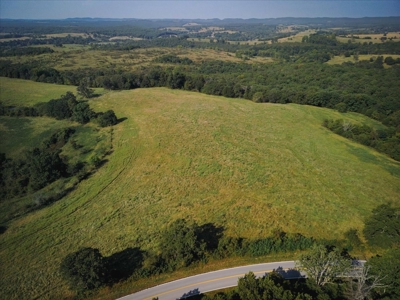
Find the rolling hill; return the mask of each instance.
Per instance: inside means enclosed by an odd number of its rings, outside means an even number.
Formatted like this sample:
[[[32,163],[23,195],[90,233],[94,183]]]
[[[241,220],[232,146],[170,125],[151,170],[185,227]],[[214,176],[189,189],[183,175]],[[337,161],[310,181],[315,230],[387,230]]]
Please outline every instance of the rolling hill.
[[[50,206],[10,222],[6,232],[0,235],[0,256],[1,266],[0,287],[5,298],[59,298],[68,296],[67,288],[57,272],[62,257],[82,246],[98,247],[104,256],[136,245],[146,249],[155,249],[162,229],[177,218],[187,218],[201,224],[211,222],[224,227],[226,235],[253,238],[265,237],[277,230],[296,232],[317,238],[342,238],[344,233],[351,228],[362,229],[364,220],[376,206],[389,201],[399,203],[400,187],[400,164],[373,150],[340,137],[321,126],[323,119],[347,119],[355,122],[378,126],[374,121],[357,114],[343,114],[327,109],[300,105],[258,104],[249,101],[212,96],[163,88],[152,88],[107,93],[90,101],[90,106],[99,111],[113,109],[118,117],[126,119],[114,127],[112,135],[113,152],[108,158],[108,162],[66,197]]]

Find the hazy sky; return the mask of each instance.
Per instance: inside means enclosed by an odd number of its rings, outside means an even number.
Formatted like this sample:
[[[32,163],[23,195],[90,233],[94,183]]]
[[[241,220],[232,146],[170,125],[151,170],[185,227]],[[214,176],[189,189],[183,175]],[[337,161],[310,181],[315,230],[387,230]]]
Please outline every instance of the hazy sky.
[[[70,1],[58,0],[0,0],[0,18],[29,19],[60,19],[72,17],[144,18],[236,18],[266,18],[289,17],[358,17],[381,16],[400,16],[400,0],[392,1],[372,1],[368,0],[356,1],[345,0],[341,1],[336,0],[324,1],[319,0],[309,1],[273,1],[269,0],[249,1],[236,1],[224,0],[214,1],[206,0],[192,1],[182,0],[178,1],[132,0],[117,1],[105,0],[74,0]]]

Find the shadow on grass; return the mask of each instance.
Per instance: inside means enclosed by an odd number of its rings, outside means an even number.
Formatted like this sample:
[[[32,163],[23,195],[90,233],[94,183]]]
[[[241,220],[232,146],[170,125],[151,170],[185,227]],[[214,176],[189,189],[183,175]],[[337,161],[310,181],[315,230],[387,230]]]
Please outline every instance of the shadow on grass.
[[[394,161],[390,161],[388,156],[388,159],[384,159],[380,157],[378,157],[372,154],[368,151],[367,150],[360,147],[356,147],[351,145],[347,145],[348,149],[349,149],[349,153],[355,156],[361,161],[367,163],[375,164],[380,166],[392,175],[398,177],[400,177],[400,162]]]
[[[127,117],[123,117],[118,119],[117,118],[117,123],[115,124],[118,124],[128,119]]]
[[[197,230],[197,234],[200,239],[206,242],[206,250],[211,251],[218,248],[218,245],[219,241],[223,236],[224,228],[220,226],[214,226],[216,225],[211,223],[207,223],[200,226]]]
[[[136,248],[128,248],[122,251],[115,253],[110,256],[105,258],[107,267],[109,273],[110,279],[111,284],[128,279],[134,272],[142,267],[145,252],[139,248],[135,247]]]
[[[2,234],[6,232],[7,228],[6,226],[0,226],[0,234]]]

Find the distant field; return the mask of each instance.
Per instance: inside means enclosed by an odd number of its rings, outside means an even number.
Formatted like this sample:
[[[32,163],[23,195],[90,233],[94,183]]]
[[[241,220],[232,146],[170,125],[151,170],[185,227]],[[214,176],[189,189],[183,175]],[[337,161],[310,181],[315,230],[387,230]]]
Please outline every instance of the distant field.
[[[301,25],[291,25],[289,26],[279,26],[277,27],[277,31],[283,33],[289,33],[297,31],[300,29],[306,30],[307,26]]]
[[[116,36],[114,37],[113,37],[109,39],[110,41],[121,40],[135,40],[133,41],[144,40],[141,38],[134,37],[124,36]]]
[[[302,42],[302,38],[305,36],[316,33],[316,30],[314,30],[308,29],[310,30],[307,30],[300,32],[293,36],[278,39],[279,44],[280,43],[289,42]]]
[[[63,37],[71,36],[72,37],[80,37],[87,38],[92,36],[86,33],[59,33],[57,34],[46,34],[46,38]]]
[[[176,27],[171,27],[161,28],[158,30],[162,30],[177,31],[186,31],[184,32],[190,31],[186,28],[184,27],[174,26]]]
[[[388,42],[390,38],[392,42],[399,42],[400,40],[400,32],[390,32],[385,35],[383,34],[385,33],[375,34],[354,34],[354,36],[360,37],[358,38],[352,38],[351,34],[346,37],[337,37],[337,40],[344,43],[348,43],[349,40],[355,43],[362,43],[366,42],[379,43]],[[384,37],[388,38],[385,42],[380,39]],[[367,39],[366,37],[370,37],[372,39]]]
[[[347,57],[343,56],[334,56],[332,59],[325,63],[333,65],[334,64],[341,64],[345,62],[356,62],[356,59],[355,61],[354,56]],[[391,54],[385,55],[386,54],[380,55],[375,55],[377,54],[371,55],[366,55],[360,54],[358,57],[358,61],[364,60],[368,60],[368,62],[371,58],[376,59],[377,56],[383,56],[384,59],[389,56],[393,58],[394,59],[400,58],[400,55],[395,55]],[[390,67],[385,64],[383,65],[386,67]]]
[[[129,247],[139,246],[145,249],[155,249],[162,229],[178,217],[194,220],[201,224],[212,222],[225,228],[227,235],[254,238],[269,236],[273,231],[299,232],[308,236],[331,239],[343,237],[344,232],[351,228],[362,229],[364,220],[377,205],[391,201],[399,204],[400,184],[400,164],[377,152],[336,135],[321,126],[324,118],[341,118],[378,127],[376,122],[358,114],[343,114],[327,109],[299,105],[259,104],[238,99],[231,99],[162,88],[110,92],[89,102],[98,111],[113,109],[119,117],[128,118],[114,127],[113,142],[113,153],[103,167],[91,177],[84,181],[64,199],[48,207],[11,222],[7,231],[1,235],[0,258],[2,269],[0,287],[6,299],[34,298],[64,298],[69,295],[65,284],[59,277],[57,270],[62,257],[84,245],[97,248],[106,256]]]
[[[49,84],[45,83],[38,83],[28,80],[12,79],[10,78],[0,77],[0,101],[6,105],[27,106],[31,106],[39,102],[46,102],[52,99],[56,99],[67,92],[72,92],[76,95],[77,87],[73,86]],[[95,89],[95,93],[100,94],[105,92],[103,88]]]
[[[18,38],[10,38],[0,39],[0,44],[3,42],[15,41],[22,40],[26,40],[31,38],[29,37],[22,37]]]
[[[227,41],[231,44],[250,45],[254,45],[267,44],[271,42],[267,41],[260,41],[257,39],[258,40],[241,41]]]
[[[34,60],[38,60],[43,65],[54,68],[58,70],[75,70],[81,68],[108,68],[113,69],[117,68],[122,70],[129,71],[140,69],[142,66],[146,66],[153,64],[153,60],[161,55],[171,54],[189,58],[196,62],[208,60],[218,60],[239,62],[244,60],[236,58],[234,54],[224,51],[220,51],[212,49],[158,48],[135,49],[130,51],[116,51],[88,50],[87,47],[83,47],[79,45],[67,45],[64,47],[52,47],[57,52],[43,54],[33,57],[26,56],[20,57],[6,57],[15,62],[28,62]],[[267,62],[271,59],[257,58],[247,61],[248,63],[257,62]]]

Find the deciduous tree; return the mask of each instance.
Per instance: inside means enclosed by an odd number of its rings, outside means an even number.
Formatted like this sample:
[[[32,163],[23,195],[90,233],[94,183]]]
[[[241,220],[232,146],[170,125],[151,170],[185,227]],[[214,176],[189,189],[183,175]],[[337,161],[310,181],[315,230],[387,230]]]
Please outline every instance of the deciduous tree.
[[[63,260],[60,267],[60,272],[63,278],[69,282],[71,288],[78,291],[90,290],[100,286],[106,282],[106,267],[102,256],[98,249],[90,248],[83,248],[75,252],[68,254]]]
[[[336,277],[349,271],[351,267],[351,261],[348,259],[342,256],[341,252],[336,248],[332,248],[321,245],[316,245],[307,253],[302,255],[296,263],[296,267],[300,270],[305,271],[307,274],[308,278],[313,279],[317,285],[322,286],[333,281]]]

